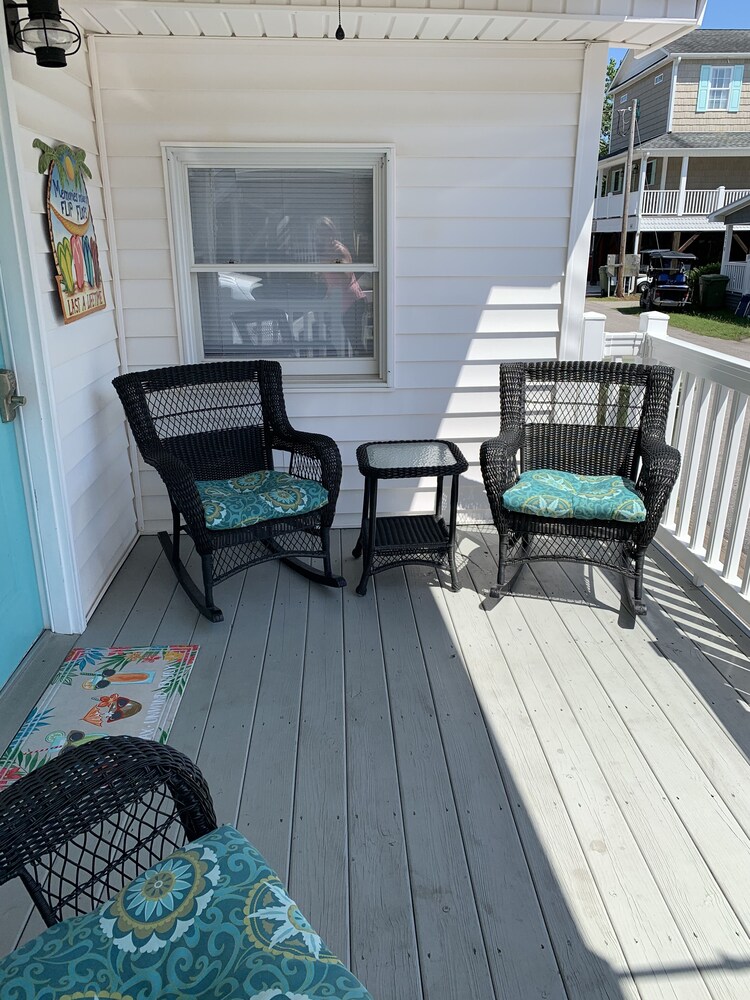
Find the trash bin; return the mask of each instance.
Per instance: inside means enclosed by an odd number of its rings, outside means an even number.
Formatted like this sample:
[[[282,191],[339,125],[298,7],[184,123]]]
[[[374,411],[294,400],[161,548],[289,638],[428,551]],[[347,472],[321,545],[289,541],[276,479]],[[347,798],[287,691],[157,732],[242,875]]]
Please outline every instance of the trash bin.
[[[601,297],[606,297],[609,295],[610,287],[610,275],[608,274],[607,265],[599,266],[599,280],[601,293]]]
[[[730,280],[728,276],[721,274],[705,274],[700,276],[699,283],[700,304],[701,308],[708,311],[719,310],[723,308],[725,298],[726,290]]]

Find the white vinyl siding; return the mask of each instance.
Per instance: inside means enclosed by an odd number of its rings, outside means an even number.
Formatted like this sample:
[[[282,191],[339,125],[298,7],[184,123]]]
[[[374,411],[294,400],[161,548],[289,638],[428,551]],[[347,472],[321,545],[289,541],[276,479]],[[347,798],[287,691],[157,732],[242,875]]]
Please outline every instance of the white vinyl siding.
[[[56,411],[83,609],[87,612],[98,599],[137,534],[124,414],[110,382],[120,371],[113,303],[113,293],[94,117],[85,52],[72,57],[66,70],[39,68],[27,55],[11,54],[20,129],[15,137],[25,168],[27,198],[26,207],[36,266],[35,277],[42,318],[45,345],[53,375],[52,391]],[[35,137],[53,146],[61,142],[84,149],[93,177],[86,182],[96,229],[107,308],[67,325],[63,324],[46,221],[46,178],[38,173],[39,151],[31,146]]]
[[[242,40],[105,38],[97,41],[130,366],[143,368],[179,362],[181,317],[176,312],[161,144],[299,143],[384,145],[394,148],[393,319],[393,389],[288,390],[288,415],[298,427],[330,434],[341,447],[344,469],[337,523],[354,525],[361,515],[362,483],[355,461],[356,445],[369,439],[443,437],[457,441],[472,465],[461,486],[460,506],[470,520],[489,515],[478,466],[480,443],[498,431],[498,362],[556,357],[568,244],[584,50],[581,44],[366,42]],[[378,506],[383,512],[428,509],[432,502],[434,482],[383,484]],[[148,468],[141,474],[146,531],[168,527],[169,508],[158,476]]]

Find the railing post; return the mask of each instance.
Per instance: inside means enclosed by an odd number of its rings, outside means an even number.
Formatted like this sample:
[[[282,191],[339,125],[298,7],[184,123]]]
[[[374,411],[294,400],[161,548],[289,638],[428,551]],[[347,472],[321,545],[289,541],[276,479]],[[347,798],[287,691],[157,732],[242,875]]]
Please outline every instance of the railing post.
[[[747,255],[745,260],[743,281],[742,284],[742,295],[750,294],[750,255]]]
[[[726,202],[726,188],[724,185],[720,185],[717,189],[716,196],[716,204],[713,210],[716,211],[724,206]]]
[[[580,361],[601,361],[604,357],[606,315],[593,311],[583,313],[583,331],[581,341],[581,350]]]
[[[639,332],[648,337],[654,336],[659,337],[668,337],[669,315],[656,311],[650,312],[641,312],[639,322]]]

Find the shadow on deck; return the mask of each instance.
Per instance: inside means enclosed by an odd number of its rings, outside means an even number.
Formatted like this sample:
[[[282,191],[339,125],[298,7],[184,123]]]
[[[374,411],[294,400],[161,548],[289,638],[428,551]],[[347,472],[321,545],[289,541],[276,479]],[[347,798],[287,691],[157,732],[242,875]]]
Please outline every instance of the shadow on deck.
[[[601,572],[549,564],[524,573],[514,596],[484,610],[484,599],[495,573],[495,537],[478,529],[461,533],[461,592],[453,594],[426,567],[393,570],[377,577],[366,598],[316,587],[278,564],[259,566],[216,589],[226,620],[215,626],[202,620],[178,590],[155,538],[140,540],[77,644],[86,646],[197,643],[201,649],[169,742],[197,760],[210,782],[220,822],[233,822],[263,852],[333,951],[351,966],[377,1000],[573,1000],[737,1000],[750,996],[750,849],[748,660],[734,643],[653,563],[649,570],[650,609],[647,619],[623,629],[615,587]],[[31,683],[12,684],[0,701],[2,732],[9,739],[61,660],[69,643],[56,636],[39,652]],[[17,885],[0,889],[0,942],[8,949],[41,929]],[[350,583],[358,578],[353,532],[334,533],[341,567]]]

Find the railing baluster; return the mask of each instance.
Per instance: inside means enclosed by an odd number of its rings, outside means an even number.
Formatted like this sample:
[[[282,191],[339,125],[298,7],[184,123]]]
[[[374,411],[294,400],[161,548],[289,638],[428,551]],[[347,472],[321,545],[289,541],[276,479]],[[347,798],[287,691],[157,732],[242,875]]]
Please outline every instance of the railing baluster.
[[[683,376],[680,399],[675,426],[676,438],[672,440],[675,446],[679,451],[684,457],[690,428],[695,396],[696,380],[694,375],[688,373]],[[665,516],[665,526],[674,533],[676,526],[675,516],[684,476],[684,467],[673,490],[669,500]]]
[[[696,380],[694,393],[698,399],[696,418],[692,420],[683,454],[683,493],[680,503],[680,511],[676,529],[676,537],[688,543],[691,541],[690,528],[696,489],[700,468],[700,462],[704,447],[710,397],[711,383],[703,378]]]
[[[747,410],[748,396],[735,390],[733,396],[730,413],[728,438],[724,443],[718,496],[715,514],[707,546],[706,562],[709,567],[721,572],[725,563],[720,556],[728,517],[735,471],[737,466]]]
[[[711,507],[712,496],[729,405],[730,391],[726,386],[717,385],[715,390],[708,422],[710,437],[707,448],[705,467],[698,496],[695,525],[691,548],[700,558],[706,555],[706,530]]]
[[[750,512],[750,448],[746,447],[743,457],[735,509],[729,533],[729,542],[726,561],[725,559],[723,578],[733,585],[740,583],[738,576],[740,563]]]

